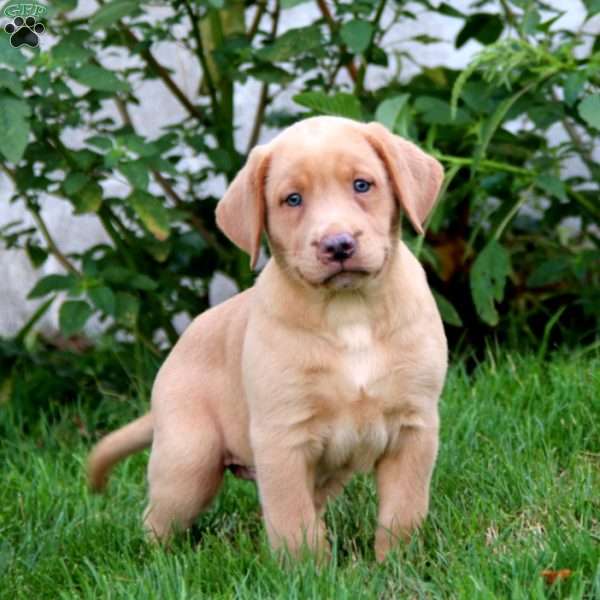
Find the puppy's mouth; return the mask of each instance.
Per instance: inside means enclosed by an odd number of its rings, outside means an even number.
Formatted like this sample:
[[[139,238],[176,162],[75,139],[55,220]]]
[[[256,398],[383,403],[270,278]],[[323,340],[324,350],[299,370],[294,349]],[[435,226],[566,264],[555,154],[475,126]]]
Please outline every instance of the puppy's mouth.
[[[361,280],[365,277],[371,275],[371,272],[365,269],[353,268],[354,269],[346,268],[342,265],[338,270],[328,275],[320,281],[321,285],[327,285],[332,284],[338,287],[345,287],[348,285],[353,284]]]
[[[329,289],[333,291],[338,290],[349,290],[358,289],[367,284],[367,282],[378,278],[383,271],[388,261],[390,254],[389,248],[384,248],[384,255],[381,264],[366,267],[364,260],[361,264],[356,261],[351,260],[329,265],[326,273],[315,272],[311,269],[303,270],[299,265],[295,265],[293,269],[297,277],[312,287]]]

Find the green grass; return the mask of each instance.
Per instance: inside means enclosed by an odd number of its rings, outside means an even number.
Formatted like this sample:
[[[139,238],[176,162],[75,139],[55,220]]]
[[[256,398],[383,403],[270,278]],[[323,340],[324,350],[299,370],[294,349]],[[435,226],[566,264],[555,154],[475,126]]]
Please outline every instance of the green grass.
[[[0,406],[0,598],[36,600],[70,598],[332,598],[600,598],[600,358],[555,357],[551,362],[539,364],[534,358],[507,355],[500,359],[490,359],[469,376],[460,365],[452,367],[442,401],[442,444],[432,488],[432,508],[426,526],[412,541],[381,565],[375,564],[372,545],[377,506],[370,478],[356,478],[327,514],[334,548],[333,563],[320,569],[309,560],[284,569],[268,552],[253,484],[229,478],[212,510],[200,518],[193,532],[179,537],[168,552],[145,544],[139,519],[145,496],[145,455],[135,456],[117,468],[105,497],[94,497],[86,491],[82,465],[92,441],[85,431],[110,412],[114,421],[126,420],[141,408],[109,398],[95,411],[80,408],[63,409],[51,425],[41,417],[24,435],[16,407]],[[543,569],[572,569],[572,577],[552,587],[539,575]]]

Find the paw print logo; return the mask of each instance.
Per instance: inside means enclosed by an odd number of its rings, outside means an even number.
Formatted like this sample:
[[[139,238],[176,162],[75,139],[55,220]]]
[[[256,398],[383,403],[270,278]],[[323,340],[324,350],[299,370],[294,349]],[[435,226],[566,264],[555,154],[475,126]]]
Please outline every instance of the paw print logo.
[[[42,23],[38,23],[34,17],[30,16],[24,20],[22,17],[16,17],[12,23],[5,25],[4,29],[10,36],[10,42],[12,46],[16,48],[23,45],[27,45],[33,48],[37,47],[39,43],[39,35],[44,34],[45,28]]]

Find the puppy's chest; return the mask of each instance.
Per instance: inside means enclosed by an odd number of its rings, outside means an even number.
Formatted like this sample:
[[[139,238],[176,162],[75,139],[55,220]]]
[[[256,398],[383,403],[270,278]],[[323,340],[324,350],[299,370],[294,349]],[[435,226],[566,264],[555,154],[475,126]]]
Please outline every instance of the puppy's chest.
[[[384,357],[381,347],[377,344],[371,327],[363,323],[351,323],[338,327],[336,333],[338,353],[337,375],[347,388],[346,392],[353,396],[363,394],[372,382],[379,378],[382,372],[384,364]]]
[[[368,471],[395,436],[395,420],[387,411],[389,391],[385,382],[388,364],[385,350],[375,338],[372,328],[363,323],[350,323],[339,327],[336,332],[336,353],[329,376],[322,381],[321,391],[327,399],[327,417],[323,420],[319,435],[322,445],[321,465],[327,470],[341,468],[357,471]]]

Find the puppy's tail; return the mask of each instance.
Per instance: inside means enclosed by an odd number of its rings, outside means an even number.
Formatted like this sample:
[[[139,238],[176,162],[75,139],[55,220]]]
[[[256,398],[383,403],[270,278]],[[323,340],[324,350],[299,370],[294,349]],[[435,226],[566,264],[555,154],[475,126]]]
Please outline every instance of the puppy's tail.
[[[107,482],[108,476],[113,466],[122,459],[149,446],[152,442],[153,432],[152,414],[150,412],[102,438],[93,449],[88,458],[88,484],[92,491],[101,493]]]

